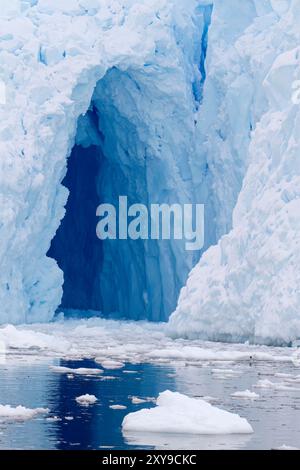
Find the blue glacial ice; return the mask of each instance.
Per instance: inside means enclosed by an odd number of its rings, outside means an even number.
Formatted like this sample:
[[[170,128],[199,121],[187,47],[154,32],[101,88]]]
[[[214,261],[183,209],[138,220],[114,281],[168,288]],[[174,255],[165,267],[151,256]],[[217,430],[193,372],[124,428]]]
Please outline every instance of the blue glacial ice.
[[[0,321],[14,323],[50,321],[58,308],[100,311],[105,315],[113,314],[132,319],[167,320],[170,314],[169,329],[171,335],[219,340],[249,340],[271,343],[289,342],[300,336],[300,277],[298,273],[299,213],[299,102],[294,99],[300,74],[299,33],[300,7],[298,0],[156,0],[147,1],[124,0],[12,0],[1,2],[0,41],[0,80],[6,84],[6,105],[0,105],[0,231]],[[187,253],[183,242],[101,242],[95,238],[95,207],[102,202],[115,203],[121,194],[127,194],[130,201],[145,203],[205,203],[205,253]]]
[[[300,210],[299,200],[300,176],[299,156],[300,117],[299,108],[300,70],[299,37],[300,3],[292,0],[244,1],[242,13],[241,2],[214,2],[214,12],[209,36],[208,71],[201,115],[204,123],[200,126],[205,138],[208,160],[212,173],[216,214],[220,230],[217,234],[218,244],[208,249],[189,276],[188,282],[181,292],[176,310],[170,319],[169,330],[172,335],[216,340],[237,341],[247,340],[269,344],[288,344],[300,336],[300,278],[299,274]],[[235,5],[239,12],[239,19],[231,14],[227,4]]]
[[[6,113],[6,119],[1,121],[1,180],[2,216],[0,297],[2,306],[1,322],[18,322],[50,321],[62,301],[62,308],[99,311],[135,319],[165,320],[176,307],[179,291],[200,254],[185,251],[185,241],[140,241],[100,242],[96,237],[96,208],[100,202],[116,203],[120,195],[127,195],[130,203],[207,203],[207,214],[213,214],[212,183],[206,160],[199,152],[198,111],[203,83],[208,30],[212,7],[207,2],[189,1],[118,2],[90,0],[47,1],[39,0],[36,5],[25,7],[21,1],[21,14],[9,13],[11,6],[7,3],[7,18],[0,20],[4,38],[1,42],[1,61],[7,65],[2,73],[8,89],[8,103],[0,112]],[[207,224],[206,247],[215,241],[214,222]]]

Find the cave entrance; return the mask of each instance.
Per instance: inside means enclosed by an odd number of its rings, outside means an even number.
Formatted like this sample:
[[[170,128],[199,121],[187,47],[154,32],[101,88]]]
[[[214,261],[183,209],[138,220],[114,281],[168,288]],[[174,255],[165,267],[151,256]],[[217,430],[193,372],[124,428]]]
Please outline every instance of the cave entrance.
[[[170,181],[170,174],[175,174],[178,180],[178,171],[174,162],[175,173],[171,168],[173,155],[167,143],[172,138],[164,135],[166,124],[164,114],[175,119],[178,106],[173,100],[166,104],[164,113],[160,112],[161,96],[152,89],[148,89],[150,82],[135,73],[123,72],[114,67],[97,83],[89,110],[79,118],[75,143],[68,161],[67,174],[62,183],[70,192],[65,215],[47,254],[56,260],[64,275],[63,295],[60,311],[81,311],[84,317],[89,310],[106,317],[166,321],[176,306],[178,295],[195,260],[195,253],[188,255],[175,241],[133,240],[98,240],[96,233],[97,221],[96,210],[100,203],[108,203],[118,207],[119,196],[124,195],[128,196],[128,204],[171,203],[178,202],[178,192],[184,192],[177,181]]]
[[[67,203],[65,216],[52,242],[48,255],[56,260],[64,275],[63,295],[61,308],[68,311],[75,310],[98,312],[102,310],[101,298],[96,295],[99,271],[103,257],[103,246],[95,236],[96,215],[95,208],[98,204],[97,181],[103,156],[100,147],[93,145],[86,148],[76,143],[68,160],[68,168],[66,176],[62,183],[70,191]]]

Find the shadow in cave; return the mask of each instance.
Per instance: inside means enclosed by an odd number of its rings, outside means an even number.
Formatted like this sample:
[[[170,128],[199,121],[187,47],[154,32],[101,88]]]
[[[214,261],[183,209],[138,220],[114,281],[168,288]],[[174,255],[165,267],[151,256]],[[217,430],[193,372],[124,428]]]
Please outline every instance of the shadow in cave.
[[[97,177],[100,171],[102,155],[100,147],[92,146],[85,148],[79,145],[75,145],[68,160],[68,172],[62,183],[70,192],[66,207],[66,213],[57,232],[55,237],[52,241],[48,256],[54,258],[64,273],[63,297],[60,308],[64,310],[101,311],[101,297],[97,294],[98,273],[103,259],[103,247],[101,241],[97,238],[95,229],[97,222],[96,211],[99,201],[97,190]]]
[[[90,108],[78,121],[75,145],[68,160],[67,174],[62,184],[68,188],[70,193],[66,208],[66,214],[51,245],[48,256],[55,259],[64,273],[63,297],[60,310],[84,317],[96,314],[111,318],[125,318],[133,320],[166,321],[176,307],[179,292],[199,254],[185,251],[183,240],[120,239],[99,241],[96,234],[96,227],[99,220],[96,216],[97,207],[103,203],[112,204],[117,210],[120,196],[128,196],[128,205],[143,204],[149,209],[150,204],[168,204],[193,202],[193,186],[186,181],[186,169],[182,169],[184,175],[178,176],[181,165],[189,158],[180,155],[180,163],[174,158],[175,147],[170,129],[181,116],[172,97],[165,102],[166,111],[157,117],[157,111],[161,106],[161,91],[154,88],[147,76],[132,72],[125,72],[113,68],[99,81],[94,91]],[[170,120],[166,122],[165,112]]]

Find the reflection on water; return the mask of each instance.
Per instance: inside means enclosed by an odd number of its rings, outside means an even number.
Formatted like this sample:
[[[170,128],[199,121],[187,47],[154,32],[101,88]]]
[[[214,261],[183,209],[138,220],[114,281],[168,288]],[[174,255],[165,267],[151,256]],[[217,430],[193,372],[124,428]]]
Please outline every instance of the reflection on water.
[[[135,411],[142,407],[132,404],[130,396],[149,397],[155,397],[166,387],[175,390],[174,379],[165,375],[171,371],[160,367],[153,367],[147,364],[140,365],[130,365],[125,369],[109,370],[99,377],[90,377],[76,376],[69,380],[66,374],[58,374],[57,382],[48,393],[51,402],[58,402],[54,412],[59,416],[72,416],[76,419],[63,426],[58,425],[56,429],[56,435],[58,443],[57,448],[64,450],[69,443],[79,449],[99,448],[99,446],[121,448],[129,447],[124,442],[121,430],[121,424],[124,417],[128,412]],[[85,408],[77,404],[73,398],[87,393],[96,396],[98,401],[95,405]],[[99,367],[91,360],[83,361],[61,361],[61,365],[73,368],[82,367],[92,368]],[[109,407],[114,404],[127,405],[127,410],[114,410]],[[136,372],[135,374],[124,373],[124,370]],[[102,380],[106,377],[114,377],[114,379]],[[153,405],[147,403],[142,406],[153,406]]]
[[[23,357],[0,366],[0,404],[21,405],[31,408],[40,407],[47,407],[51,410],[48,419],[42,415],[30,421],[9,423],[0,421],[0,449],[96,449],[103,448],[128,449],[133,448],[178,449],[269,449],[285,444],[298,447],[300,442],[300,391],[278,391],[252,388],[262,377],[273,381],[275,372],[294,373],[293,365],[260,363],[252,365],[246,364],[204,364],[197,366],[174,365],[172,368],[164,365],[138,364],[127,364],[124,369],[106,370],[102,376],[86,376],[61,374],[53,371],[48,367],[53,364],[75,368],[79,367],[94,368],[101,367],[91,360],[77,361],[61,361],[49,359],[38,360],[33,358]],[[130,396],[147,397],[154,397],[166,389],[183,393],[192,396],[212,396],[216,406],[235,412],[248,419],[255,431],[253,435],[209,436],[175,435],[144,433],[122,435],[121,424],[124,417],[127,413],[146,407],[151,407],[154,403],[132,404]],[[231,393],[247,388],[255,390],[261,397],[257,400],[233,399]],[[89,407],[81,407],[74,398],[87,393],[98,397],[98,403]],[[213,372],[215,368],[234,369],[234,373]],[[124,405],[128,408],[124,410],[114,410],[109,407],[114,404]]]
[[[193,450],[197,449],[206,450],[217,450],[240,449],[244,449],[251,438],[250,435],[208,436],[165,434],[143,433],[128,433],[124,436],[127,443],[136,447],[140,446],[141,447],[150,446],[158,450]]]
[[[172,369],[152,366],[147,364],[129,365],[124,369],[105,371],[102,376],[91,377],[75,375],[69,379],[67,374],[60,374],[49,369],[49,365],[53,365],[53,361],[47,361],[28,363],[22,361],[8,366],[0,366],[0,404],[9,404],[15,406],[21,404],[29,408],[42,407],[48,407],[51,411],[49,415],[50,420],[44,417],[40,417],[26,422],[8,423],[0,422],[0,448],[45,449],[97,449],[101,447],[109,447],[126,449],[132,447],[124,442],[121,429],[121,424],[124,417],[128,412],[136,411],[142,407],[150,407],[154,404],[133,405],[129,396],[150,397],[156,397],[165,387],[175,391],[174,379],[168,376]],[[56,361],[55,364],[72,368],[84,367],[101,368],[93,360],[82,361]],[[95,396],[99,399],[95,405],[88,407],[80,406],[74,398],[87,393]],[[114,404],[124,405],[128,408],[124,410],[114,410],[109,407]],[[129,371],[135,373],[123,373]]]

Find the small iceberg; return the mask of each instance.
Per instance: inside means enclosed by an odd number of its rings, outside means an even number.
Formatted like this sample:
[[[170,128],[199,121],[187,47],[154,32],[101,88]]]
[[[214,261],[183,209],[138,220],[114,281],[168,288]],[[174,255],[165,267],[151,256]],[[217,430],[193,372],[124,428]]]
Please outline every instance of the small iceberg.
[[[253,429],[246,419],[237,415],[215,407],[203,400],[189,397],[176,392],[166,391],[160,394],[156,402],[156,407],[151,409],[143,409],[125,416],[122,425],[123,432],[142,432],[165,433],[188,434],[215,435],[222,434],[248,434],[253,433]]]

